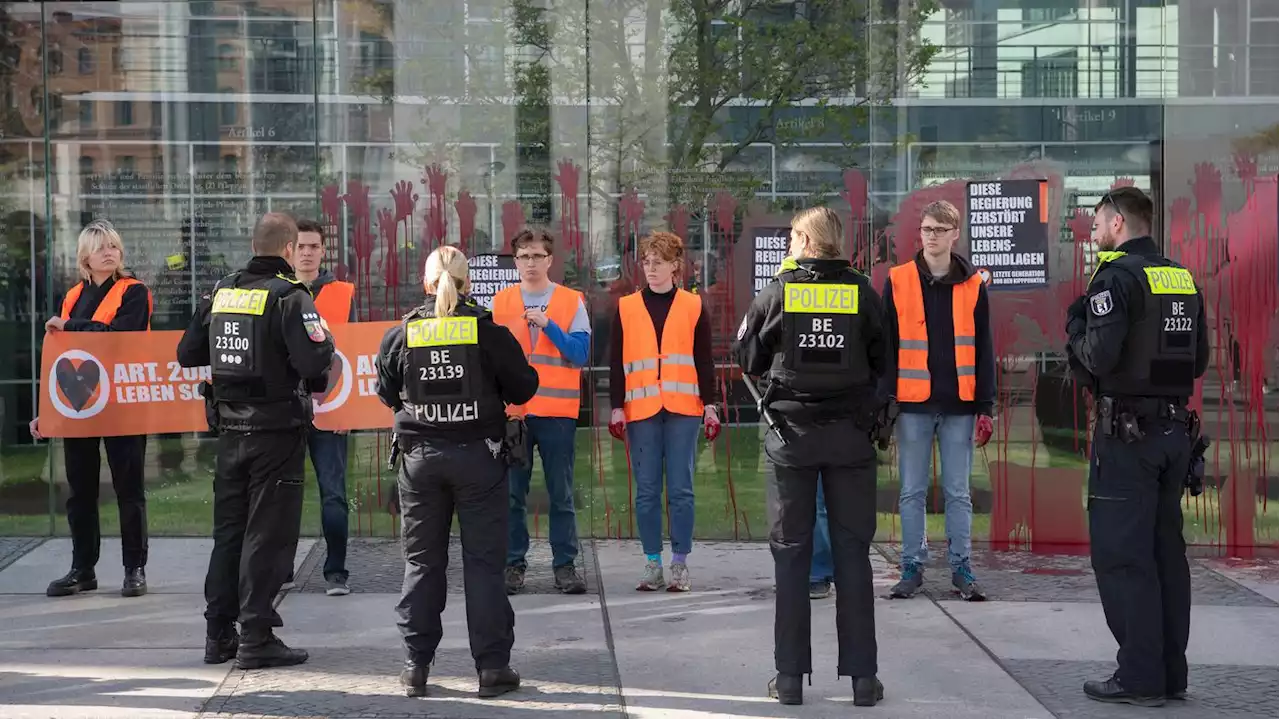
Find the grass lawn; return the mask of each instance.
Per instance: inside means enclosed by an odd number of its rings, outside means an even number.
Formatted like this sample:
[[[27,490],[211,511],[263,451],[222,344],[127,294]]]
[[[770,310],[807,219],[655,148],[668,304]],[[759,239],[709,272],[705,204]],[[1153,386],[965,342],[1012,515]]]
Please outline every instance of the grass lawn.
[[[700,441],[695,472],[696,536],[702,539],[765,539],[768,533],[765,511],[763,433],[759,426],[728,427],[714,447]],[[189,438],[152,438],[147,447],[148,519],[151,534],[158,536],[209,536],[212,516],[213,443]],[[631,507],[632,493],[625,447],[602,430],[583,429],[578,430],[575,481],[580,536],[635,537]],[[50,527],[47,477],[50,453],[47,446],[8,447],[0,456],[0,535],[66,535],[61,505]],[[383,508],[393,478],[385,465],[389,436],[380,432],[352,435],[347,478],[351,535],[394,536],[397,523]],[[1024,442],[998,447],[994,443],[976,454],[971,484],[976,495],[992,488],[987,462],[1087,471],[1083,458]],[[1216,493],[1211,490],[1185,505],[1185,531],[1189,543],[1219,543]],[[541,468],[535,458],[529,521],[531,535],[547,536],[546,498]],[[302,533],[311,536],[320,535],[320,505],[312,468],[308,462]],[[896,459],[891,452],[883,454],[877,476],[880,492],[891,504],[897,490]],[[1258,503],[1258,539],[1264,543],[1276,542],[1276,502]],[[896,514],[881,499],[877,538],[891,541],[900,535]],[[113,507],[103,504],[101,518],[104,535],[118,534],[118,517]],[[990,515],[976,514],[971,535],[979,541],[989,537]],[[943,539],[944,516],[931,513],[926,517],[929,537]],[[62,473],[61,448],[56,453],[56,472]],[[104,458],[103,479],[109,481]],[[1231,450],[1223,443],[1224,459]],[[1259,453],[1250,452],[1255,463]]]

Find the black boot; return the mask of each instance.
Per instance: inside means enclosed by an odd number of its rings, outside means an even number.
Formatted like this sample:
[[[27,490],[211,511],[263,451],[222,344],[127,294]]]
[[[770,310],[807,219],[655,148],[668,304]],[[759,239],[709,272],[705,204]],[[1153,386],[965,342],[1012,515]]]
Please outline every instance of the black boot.
[[[874,706],[884,698],[884,686],[875,676],[854,678],[853,683],[855,706]]]
[[[518,689],[520,685],[520,678],[517,672],[509,667],[499,669],[484,669],[479,671],[479,688],[478,697],[483,698],[494,698]]]
[[[803,688],[801,675],[778,673],[775,678],[770,680],[768,687],[768,696],[777,700],[780,704],[789,705],[799,705],[803,703]]]
[[[65,576],[50,583],[46,591],[48,597],[70,596],[83,591],[97,590],[98,586],[95,572],[92,568],[86,569],[73,568]]]
[[[305,662],[310,657],[305,650],[290,648],[274,635],[270,629],[264,630],[247,630],[237,652],[237,668],[244,670],[297,665]]]
[[[239,644],[239,636],[234,627],[228,627],[214,636],[206,638],[204,664],[219,664],[224,663],[236,657]]]
[[[147,584],[144,569],[140,567],[131,569],[126,569],[126,571],[121,593],[122,597],[138,597],[147,594]]]
[[[429,676],[429,666],[416,664],[406,660],[399,678],[401,684],[405,689],[406,697],[422,697],[427,695],[426,683]]]
[[[1084,685],[1084,692],[1090,698],[1100,702],[1117,703],[1126,703],[1144,707],[1159,707],[1165,704],[1166,698],[1162,695],[1150,696],[1136,694],[1124,688],[1114,675],[1105,681],[1087,681]]]

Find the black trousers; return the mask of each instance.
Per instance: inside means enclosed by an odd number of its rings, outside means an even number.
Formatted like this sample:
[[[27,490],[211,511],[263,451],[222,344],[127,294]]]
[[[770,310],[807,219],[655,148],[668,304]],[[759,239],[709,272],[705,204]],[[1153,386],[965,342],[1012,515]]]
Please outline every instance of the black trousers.
[[[770,544],[775,566],[776,590],[775,617],[775,663],[777,672],[788,674],[812,673],[811,641],[811,601],[808,596],[818,481],[822,482],[827,508],[836,586],[836,631],[839,648],[838,669],[839,676],[868,677],[877,674],[877,652],[872,575],[869,553],[875,530],[876,455],[865,431],[858,430],[851,420],[843,420],[816,427],[794,427],[790,445],[783,448],[771,432],[765,440],[769,471],[767,490],[767,509],[770,526]]]
[[[1181,500],[1190,457],[1190,439],[1184,424],[1159,419],[1140,421],[1145,438],[1129,445],[1096,429],[1090,470],[1088,506],[1092,562],[1107,623],[1118,644],[1118,680],[1127,690],[1144,695],[1159,695],[1186,690],[1188,670],[1186,656],[1190,628],[1191,584],[1182,527]]]
[[[507,466],[485,440],[467,442],[418,441],[405,447],[398,483],[402,517],[402,544],[406,564],[401,598],[397,606],[408,662],[429,665],[443,636],[441,614],[445,608],[448,590],[446,574],[452,517],[456,509],[460,524],[467,623],[472,655],[478,670],[506,668],[514,640],[514,614],[505,591],[504,577],[508,531],[508,491]]]
[[[214,488],[214,545],[205,582],[206,613],[209,636],[215,637],[238,619],[245,631],[264,631],[284,624],[272,605],[291,565],[284,557],[296,547],[300,529],[307,427],[288,430],[253,432],[223,431],[217,439],[218,450]]]
[[[148,543],[144,478],[144,460],[147,435],[98,438],[68,438],[64,440],[64,456],[69,489],[66,510],[73,546],[73,566],[84,569],[95,568],[100,556],[100,530],[99,507],[100,458],[99,441],[104,444],[119,512],[123,563],[126,569],[146,567]]]

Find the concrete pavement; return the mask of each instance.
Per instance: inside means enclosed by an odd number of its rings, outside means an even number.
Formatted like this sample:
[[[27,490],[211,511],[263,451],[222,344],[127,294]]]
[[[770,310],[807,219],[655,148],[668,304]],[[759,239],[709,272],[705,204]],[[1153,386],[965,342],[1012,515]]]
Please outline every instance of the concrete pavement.
[[[576,598],[556,595],[545,578],[550,551],[540,545],[531,550],[529,592],[514,598],[517,638],[513,663],[523,674],[524,688],[495,703],[476,700],[462,594],[452,593],[444,617],[445,636],[425,700],[403,698],[395,681],[402,656],[395,621],[398,548],[392,541],[357,540],[350,551],[353,595],[334,598],[322,594],[323,542],[303,541],[295,560],[299,586],[282,598],[283,639],[311,651],[311,661],[296,668],[245,672],[203,664],[202,588],[208,539],[152,539],[146,598],[122,599],[118,541],[104,540],[99,591],[56,600],[42,596],[46,583],[65,572],[71,549],[66,539],[0,541],[0,718],[409,717],[668,717],[682,719],[769,717],[840,717],[864,713],[881,717],[1151,717],[1150,710],[1097,704],[1082,698],[1080,683],[1111,672],[1115,648],[1101,615],[1086,558],[974,552],[979,578],[998,592],[986,604],[957,602],[947,593],[942,569],[930,570],[929,596],[877,603],[877,633],[886,700],[875,709],[854,709],[850,682],[835,677],[834,599],[813,602],[814,672],[803,707],[783,707],[763,696],[772,671],[772,569],[767,544],[699,543],[690,559],[695,591],[689,594],[636,593],[633,585],[643,560],[636,542],[600,541],[585,544],[579,562],[592,591]],[[1277,715],[1276,561],[1195,560],[1197,603],[1193,613],[1191,701],[1167,705],[1159,716],[1272,717]],[[891,546],[872,553],[879,595],[896,579]]]

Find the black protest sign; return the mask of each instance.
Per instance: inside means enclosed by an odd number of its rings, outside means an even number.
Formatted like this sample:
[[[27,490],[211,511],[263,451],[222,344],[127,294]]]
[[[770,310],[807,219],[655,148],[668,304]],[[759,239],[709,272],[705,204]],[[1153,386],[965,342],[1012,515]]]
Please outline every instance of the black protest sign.
[[[757,226],[752,229],[752,278],[753,296],[765,288],[777,273],[782,262],[788,254],[790,243],[790,226]]]
[[[970,260],[992,290],[1047,286],[1048,224],[1047,180],[998,180],[968,183],[966,190],[966,222],[970,247]]]
[[[520,279],[513,256],[504,254],[481,254],[471,257],[469,263],[469,274],[471,285],[471,296],[478,303],[491,310],[494,297],[502,290],[512,285],[519,283]]]

